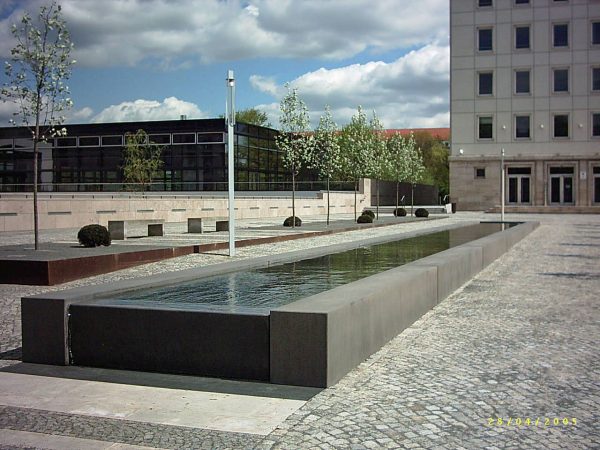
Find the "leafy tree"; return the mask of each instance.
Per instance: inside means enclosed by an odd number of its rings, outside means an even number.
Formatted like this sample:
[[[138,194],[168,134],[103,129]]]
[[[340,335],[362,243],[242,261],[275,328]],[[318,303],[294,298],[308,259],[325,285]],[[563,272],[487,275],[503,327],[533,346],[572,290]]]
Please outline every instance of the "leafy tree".
[[[329,225],[330,219],[330,180],[334,175],[340,163],[340,147],[337,134],[337,126],[332,118],[329,106],[326,106],[325,113],[320,119],[319,124],[315,132],[315,138],[314,147],[311,156],[311,167],[317,170],[321,178],[325,178],[327,182],[327,225]]]
[[[370,177],[375,179],[376,187],[376,218],[379,219],[379,181],[385,178],[388,171],[389,159],[386,142],[385,131],[381,122],[374,111],[373,116],[370,122],[370,127],[372,131],[371,140],[371,147],[372,161]]]
[[[304,102],[299,97],[296,89],[290,89],[289,84],[285,84],[289,92],[283,98],[280,103],[280,133],[275,137],[277,147],[282,153],[282,161],[285,167],[290,171],[292,178],[292,216],[295,217],[295,179],[302,168],[309,160],[313,145],[314,139],[310,132],[310,123],[308,110]],[[292,227],[295,227],[295,220],[292,220]]]
[[[340,144],[341,152],[340,165],[341,173],[354,181],[354,211],[355,221],[357,218],[357,195],[359,179],[372,173],[372,129],[361,107],[359,106],[355,115],[351,118],[351,122],[343,128],[340,137]]]
[[[139,129],[136,133],[126,133],[125,138],[124,163],[122,167],[123,173],[123,179],[125,183],[134,183],[141,186],[143,192],[147,184],[151,183],[153,179],[164,164],[161,157],[163,147],[155,144],[148,140],[148,136],[144,130]]]
[[[387,169],[386,178],[392,181],[396,182],[396,210],[399,206],[399,185],[408,178],[408,172],[409,170],[404,150],[407,145],[405,142],[405,138],[399,133],[395,133],[387,139],[387,149],[389,156],[389,164]]]
[[[38,201],[38,162],[39,144],[55,136],[67,134],[65,129],[56,130],[66,120],[62,114],[72,106],[68,87],[63,83],[70,77],[72,65],[76,62],[69,57],[73,47],[60,7],[55,1],[48,6],[42,6],[39,11],[39,20],[36,24],[26,12],[19,23],[12,25],[11,32],[16,41],[16,45],[11,51],[11,62],[5,62],[5,73],[8,80],[1,89],[2,100],[15,103],[18,110],[13,114],[19,119],[10,121],[14,124],[28,127],[31,131],[33,144],[33,176],[34,246],[37,251],[39,246]]]
[[[430,133],[423,131],[417,131],[414,135],[417,147],[421,149],[425,171],[423,181],[428,184],[432,184],[438,186],[440,195],[445,195],[449,193],[449,165],[448,161],[449,153],[447,148],[440,140],[433,137]]]
[[[412,132],[408,138],[404,140],[403,156],[406,160],[405,164],[407,169],[405,181],[409,182],[411,185],[411,215],[413,215],[414,201],[414,189],[416,184],[422,181],[425,173],[425,166],[423,165],[423,161],[420,150],[416,145],[413,133]]]
[[[236,122],[241,122],[266,127],[270,127],[272,126],[269,121],[266,113],[256,108],[248,108],[240,111],[236,111]]]

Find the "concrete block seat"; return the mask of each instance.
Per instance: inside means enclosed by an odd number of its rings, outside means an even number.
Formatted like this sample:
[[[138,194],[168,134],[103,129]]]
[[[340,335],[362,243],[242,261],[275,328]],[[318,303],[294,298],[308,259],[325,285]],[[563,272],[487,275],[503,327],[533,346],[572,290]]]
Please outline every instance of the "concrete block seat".
[[[123,240],[127,238],[128,232],[127,233],[128,227],[133,227],[143,225],[147,225],[147,236],[164,236],[164,219],[143,219],[139,220],[108,220],[108,230],[110,234],[111,240]]]

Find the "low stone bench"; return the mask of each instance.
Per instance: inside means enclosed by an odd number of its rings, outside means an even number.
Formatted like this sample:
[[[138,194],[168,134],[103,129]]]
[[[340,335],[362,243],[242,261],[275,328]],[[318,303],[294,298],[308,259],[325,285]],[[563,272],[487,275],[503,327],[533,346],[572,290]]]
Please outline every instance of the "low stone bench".
[[[147,236],[164,236],[164,219],[149,219],[147,220],[118,220],[108,221],[108,230],[110,234],[111,240],[123,240],[127,238],[127,230],[128,226],[143,225],[147,225]]]
[[[187,221],[187,229],[188,233],[202,233],[204,232],[203,223],[203,219],[201,218],[188,218]]]

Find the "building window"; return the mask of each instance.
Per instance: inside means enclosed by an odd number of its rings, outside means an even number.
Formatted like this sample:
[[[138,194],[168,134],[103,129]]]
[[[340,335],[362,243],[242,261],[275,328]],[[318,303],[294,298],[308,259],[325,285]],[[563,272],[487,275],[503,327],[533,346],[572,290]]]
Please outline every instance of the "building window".
[[[485,168],[475,168],[475,178],[477,178],[481,179],[485,178]]]
[[[553,116],[554,128],[554,132],[553,136],[556,138],[569,138],[569,114],[557,114]]]
[[[530,94],[530,70],[516,70],[515,73],[515,94]]]
[[[530,115],[516,115],[515,118],[515,127],[516,133],[515,135],[517,139],[530,139]]]
[[[478,84],[478,95],[493,95],[493,72],[483,72],[477,74],[479,79]]]
[[[600,113],[593,113],[592,116],[592,136],[595,137],[600,137]]]
[[[530,3],[529,0],[514,0],[514,4],[517,5],[528,5]]]
[[[553,92],[556,93],[569,92],[569,69],[553,69]]]
[[[600,45],[600,21],[595,21],[597,22],[592,22],[592,44],[595,45]]]
[[[493,46],[492,42],[493,38],[493,30],[490,28],[486,28],[482,29],[478,29],[478,51],[493,51]]]
[[[515,49],[530,49],[530,26],[516,26],[515,29]]]
[[[493,139],[493,116],[481,116],[477,118],[479,123],[478,126],[478,139]]]
[[[596,68],[592,68],[592,90],[595,91],[600,91],[600,67],[594,67]]]
[[[568,34],[568,24],[553,24],[553,47],[568,47],[569,43]]]
[[[493,4],[492,0],[478,0],[478,6],[481,7],[489,7],[493,6]]]

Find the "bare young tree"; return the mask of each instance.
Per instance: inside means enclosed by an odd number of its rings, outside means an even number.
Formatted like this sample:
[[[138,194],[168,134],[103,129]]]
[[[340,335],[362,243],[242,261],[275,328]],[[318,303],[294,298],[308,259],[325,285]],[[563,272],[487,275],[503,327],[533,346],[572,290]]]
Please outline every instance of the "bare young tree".
[[[34,246],[37,251],[39,246],[38,200],[38,156],[40,144],[57,135],[66,135],[66,128],[57,129],[65,121],[64,112],[73,106],[69,94],[69,90],[65,82],[70,76],[72,65],[76,62],[69,57],[73,47],[64,19],[61,13],[61,7],[54,1],[48,6],[40,7],[37,23],[25,12],[19,24],[13,24],[11,31],[17,43],[11,52],[11,62],[5,62],[5,73],[8,80],[1,89],[2,100],[14,103],[17,109],[14,114],[17,120],[11,120],[12,124],[25,126],[30,129],[33,143],[33,190]]]

